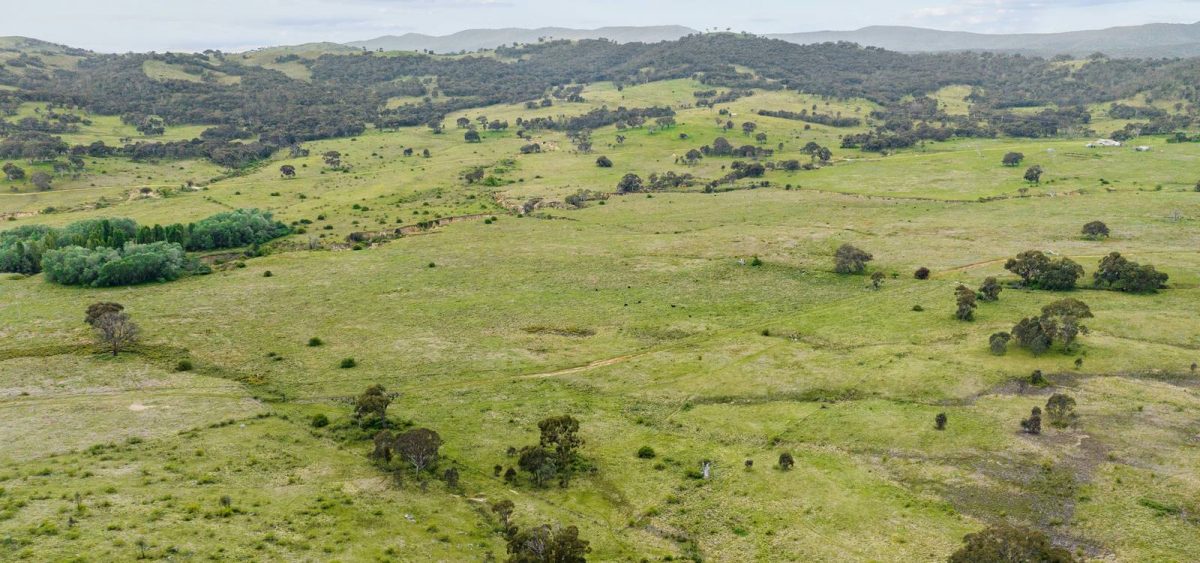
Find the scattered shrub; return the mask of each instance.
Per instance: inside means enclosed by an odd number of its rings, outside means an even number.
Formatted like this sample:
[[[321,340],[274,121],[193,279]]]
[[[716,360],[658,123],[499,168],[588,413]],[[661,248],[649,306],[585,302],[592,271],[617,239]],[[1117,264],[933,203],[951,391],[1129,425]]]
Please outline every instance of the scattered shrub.
[[[656,457],[656,452],[652,447],[648,446],[643,446],[637,450],[637,457],[643,459],[651,459]]]
[[[339,367],[343,369],[347,369],[356,367],[358,362],[353,358],[349,357],[341,360]]]

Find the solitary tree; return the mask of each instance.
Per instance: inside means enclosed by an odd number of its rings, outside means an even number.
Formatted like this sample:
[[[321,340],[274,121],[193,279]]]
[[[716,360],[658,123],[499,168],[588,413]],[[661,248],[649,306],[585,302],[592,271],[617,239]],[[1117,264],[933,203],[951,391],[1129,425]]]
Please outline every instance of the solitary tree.
[[[515,509],[514,503],[511,500],[505,499],[494,503],[491,507],[491,511],[496,514],[500,522],[505,535],[508,535],[513,528],[511,522],[511,517]]]
[[[792,455],[788,452],[784,452],[780,454],[778,461],[778,465],[780,469],[786,471],[791,469],[794,465],[794,459]]]
[[[935,417],[935,428],[940,431],[945,429],[948,419],[947,415],[943,412],[944,413],[938,413]]]
[[[469,126],[471,122],[467,117],[459,117],[456,121],[456,126],[461,129]]]
[[[287,178],[294,178],[296,175],[296,171],[295,166],[286,164],[281,166],[279,170],[282,177]]]
[[[387,426],[387,409],[393,399],[381,385],[373,384],[355,399],[355,411],[354,416],[362,428],[381,428]]]
[[[486,171],[484,167],[480,166],[474,166],[463,173],[464,180],[469,184],[473,184],[480,181],[484,178]]]
[[[638,175],[631,173],[627,173],[622,177],[617,186],[617,193],[627,193],[638,192],[643,189],[643,181]]]
[[[835,272],[841,274],[860,274],[864,272],[866,263],[874,258],[872,255],[849,244],[844,244],[839,247],[835,253]]]
[[[1010,334],[1006,332],[998,332],[993,334],[989,338],[989,347],[992,354],[998,356],[1005,355],[1007,350],[1007,345],[1011,338]]]
[[[1017,167],[1024,159],[1024,154],[1017,152],[1007,152],[1002,159],[1002,165],[1009,167]]]
[[[535,486],[541,487],[560,472],[554,456],[549,450],[540,446],[526,446],[520,450],[517,465],[524,471],[528,472]]]
[[[915,279],[922,280],[927,280],[931,273],[928,267],[919,267],[914,273]]]
[[[464,139],[469,143],[476,143],[481,142],[481,137],[477,130],[471,129],[464,134]]]
[[[1074,409],[1076,403],[1074,399],[1068,395],[1061,393],[1055,393],[1047,401],[1045,411],[1049,419],[1051,425],[1060,428],[1064,428],[1070,425],[1076,417]]]
[[[21,168],[21,167],[11,163],[7,163],[1,168],[8,180],[12,181],[16,181],[24,179],[26,175],[25,170]]]
[[[884,273],[880,271],[877,271],[872,273],[870,277],[873,289],[876,290],[880,289],[884,281],[885,277]]]
[[[115,356],[136,342],[140,333],[140,329],[125,312],[118,310],[116,311],[109,311],[99,315],[92,324],[96,332],[99,342]]]
[[[1082,226],[1082,233],[1084,237],[1093,240],[1097,240],[1109,237],[1110,231],[1106,224],[1100,221],[1092,221]]]
[[[997,301],[999,295],[1003,289],[995,277],[989,277],[984,280],[979,289],[978,296],[981,301]]]
[[[963,285],[959,285],[956,289],[956,298],[957,308],[955,316],[958,320],[969,321],[974,321],[974,311],[976,307],[976,295],[974,291]]]
[[[569,415],[561,415],[544,419],[538,423],[540,434],[540,447],[549,448],[553,450],[560,473],[560,484],[566,486],[578,449],[585,441],[578,435],[579,427],[579,422]]]
[[[415,474],[419,474],[436,462],[442,441],[437,432],[426,428],[416,428],[400,434],[396,436],[393,449],[400,457],[412,466]]]
[[[86,311],[85,323],[95,327],[98,319],[103,315],[109,313],[116,313],[124,310],[124,306],[118,303],[112,302],[97,302],[89,306]]]
[[[1039,165],[1034,165],[1027,169],[1024,175],[1024,179],[1029,182],[1040,185],[1040,179],[1044,173],[1044,169]]]
[[[332,150],[326,152],[322,155],[325,165],[331,168],[341,168],[341,152]]]
[[[1022,429],[1025,433],[1037,435],[1041,433],[1041,409],[1036,406],[1032,408],[1030,417],[1022,420],[1020,424]]]
[[[613,162],[606,156],[599,156],[596,161],[597,166],[603,168],[610,168],[613,166]]]
[[[52,177],[45,172],[39,171],[33,174],[30,178],[31,183],[40,190],[47,191],[51,189]]]

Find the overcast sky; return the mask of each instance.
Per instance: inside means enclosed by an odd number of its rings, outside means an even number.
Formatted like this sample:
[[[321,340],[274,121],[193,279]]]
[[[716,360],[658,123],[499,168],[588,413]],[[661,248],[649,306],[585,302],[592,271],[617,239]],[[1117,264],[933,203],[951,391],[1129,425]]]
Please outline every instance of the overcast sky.
[[[752,0],[748,2],[705,0],[146,0],[3,0],[4,4],[20,5],[0,21],[0,35],[22,35],[99,51],[196,51],[212,48],[230,51],[262,46],[320,41],[342,42],[410,32],[440,35],[471,28],[556,26],[586,28],[615,25],[679,24],[702,30],[714,27],[759,33],[853,29],[870,25],[908,25],[989,33],[1065,31],[1157,22],[1194,23],[1200,20],[1200,0]]]

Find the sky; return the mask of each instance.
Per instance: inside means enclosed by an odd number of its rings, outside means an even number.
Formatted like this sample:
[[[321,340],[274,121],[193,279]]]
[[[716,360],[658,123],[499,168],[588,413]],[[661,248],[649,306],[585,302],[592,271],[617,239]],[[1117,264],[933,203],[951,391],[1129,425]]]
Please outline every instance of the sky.
[[[322,41],[344,42],[410,32],[442,35],[472,28],[559,26],[585,28],[619,25],[684,25],[701,31],[714,28],[763,33],[853,29],[871,25],[905,25],[987,33],[1053,32],[1158,22],[1193,23],[1200,21],[1200,0],[753,0],[746,2],[703,0],[140,0],[0,0],[0,4],[20,5],[0,21],[0,36],[19,35],[105,52],[158,51],[244,50],[256,47]]]

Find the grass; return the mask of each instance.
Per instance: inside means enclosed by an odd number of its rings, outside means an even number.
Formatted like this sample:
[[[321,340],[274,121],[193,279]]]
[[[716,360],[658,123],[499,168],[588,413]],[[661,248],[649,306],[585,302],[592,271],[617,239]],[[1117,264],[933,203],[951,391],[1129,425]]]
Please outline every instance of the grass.
[[[0,280],[0,408],[11,409],[0,466],[0,549],[7,559],[136,558],[143,537],[151,555],[249,559],[464,560],[505,553],[487,503],[510,498],[518,525],[560,522],[579,526],[596,559],[944,560],[965,534],[1002,519],[1036,526],[1089,557],[1125,560],[1191,560],[1200,557],[1196,529],[1196,377],[1189,366],[1200,359],[1197,195],[1191,189],[1200,172],[1192,147],[1150,139],[1152,152],[1084,149],[1087,139],[959,140],[881,156],[836,148],[840,130],[751,116],[759,108],[868,114],[870,104],[764,91],[724,106],[786,146],[777,158],[795,158],[810,139],[834,148],[835,164],[814,172],[768,172],[769,188],[615,196],[577,210],[551,205],[579,189],[610,191],[622,174],[676,171],[717,178],[733,159],[707,158],[690,168],[672,158],[727,134],[736,145],[751,141],[716,126],[717,110],[687,107],[701,84],[685,80],[626,87],[589,85],[583,102],[536,111],[503,105],[464,113],[494,119],[582,113],[600,105],[673,105],[680,125],[667,130],[595,131],[593,154],[576,154],[561,133],[533,133],[554,150],[523,156],[513,128],[468,145],[454,126],[439,136],[422,127],[307,143],[311,157],[278,156],[245,174],[225,177],[208,163],[89,161],[89,175],[44,193],[0,193],[4,225],[61,224],[92,216],[127,216],[146,223],[188,222],[230,208],[260,207],[303,230],[237,267],[165,284],[103,289],[62,288],[35,277]],[[953,319],[955,287],[995,276],[1011,281],[1003,259],[1033,247],[1070,256],[1090,271],[1112,250],[1171,274],[1170,290],[1143,296],[1077,289],[1096,315],[1076,352],[991,356],[986,339],[1063,295],[1009,288],[967,323]],[[396,393],[391,418],[438,430],[444,440],[442,466],[460,469],[461,488],[393,481],[366,459],[369,443],[346,438],[350,398],[376,382]],[[505,451],[535,442],[538,419],[567,412],[582,421],[583,455],[597,468],[563,489],[506,484],[492,469],[517,464]],[[81,312],[99,300],[122,302],[146,335],[141,348],[114,359],[94,349]],[[1078,425],[1030,436],[1019,433],[1018,421],[1055,391],[1070,393],[1078,403]],[[862,277],[832,274],[832,253],[843,242],[867,249],[886,279],[878,292]],[[352,251],[346,235],[477,213],[474,218]],[[1030,186],[998,160],[1011,149],[1048,169],[1041,186]],[[166,197],[129,197],[141,183],[174,187],[193,177],[212,180]],[[1099,218],[1114,230],[1108,241],[1085,241],[1078,229]],[[1048,374],[1052,388],[1023,390],[1018,383],[1038,368]],[[465,184],[460,173],[483,165],[498,185]],[[338,149],[350,171],[326,170],[318,154]],[[523,218],[508,208],[539,198],[543,206]],[[784,450],[797,458],[791,472],[772,467]],[[714,479],[692,479],[704,459],[714,462]],[[280,178],[282,164],[296,165],[297,179]],[[614,160],[611,170],[593,165],[600,153]],[[921,265],[932,269],[931,280],[912,279]],[[946,431],[933,429],[940,412],[949,415]],[[655,449],[653,460],[636,457],[643,445]],[[942,91],[947,105],[964,92]]]

